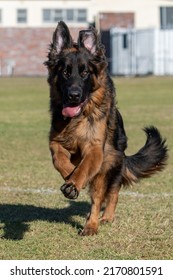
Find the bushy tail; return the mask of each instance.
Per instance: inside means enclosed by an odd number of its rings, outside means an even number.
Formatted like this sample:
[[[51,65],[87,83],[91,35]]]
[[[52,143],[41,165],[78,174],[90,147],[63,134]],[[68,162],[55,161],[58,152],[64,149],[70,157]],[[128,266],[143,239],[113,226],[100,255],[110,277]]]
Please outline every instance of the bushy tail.
[[[150,126],[152,127],[144,128],[147,138],[145,145],[135,154],[131,156],[126,156],[124,162],[123,181],[123,185],[129,185],[143,178],[149,177],[159,171],[162,171],[166,164],[166,161],[168,157],[168,149],[165,143],[167,141],[161,137],[160,133],[156,127]]]

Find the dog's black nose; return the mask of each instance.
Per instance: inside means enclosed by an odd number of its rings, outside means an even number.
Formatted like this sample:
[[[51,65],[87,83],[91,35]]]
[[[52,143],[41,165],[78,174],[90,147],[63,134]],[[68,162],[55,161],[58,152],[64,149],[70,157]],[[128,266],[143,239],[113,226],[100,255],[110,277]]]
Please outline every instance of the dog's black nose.
[[[70,102],[75,102],[73,103],[77,102],[80,102],[81,95],[79,91],[71,91],[68,96]]]

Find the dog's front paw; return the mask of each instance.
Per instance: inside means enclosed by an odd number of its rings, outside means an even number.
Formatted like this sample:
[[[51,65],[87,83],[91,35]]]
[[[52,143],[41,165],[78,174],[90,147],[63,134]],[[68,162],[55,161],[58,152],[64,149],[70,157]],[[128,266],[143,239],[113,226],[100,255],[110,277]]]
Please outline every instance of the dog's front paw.
[[[79,232],[79,235],[82,236],[92,236],[96,234],[97,234],[98,230],[97,232],[97,228],[85,227],[84,228],[84,229]]]
[[[66,183],[62,185],[61,188],[60,188],[65,197],[69,199],[76,199],[78,197],[79,193],[77,189],[73,183]]]

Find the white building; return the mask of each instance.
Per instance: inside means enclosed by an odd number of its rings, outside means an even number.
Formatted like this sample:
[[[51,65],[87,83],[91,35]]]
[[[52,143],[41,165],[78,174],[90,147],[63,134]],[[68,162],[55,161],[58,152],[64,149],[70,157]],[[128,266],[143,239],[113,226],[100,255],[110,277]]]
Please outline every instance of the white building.
[[[80,29],[88,28],[89,24],[95,24],[97,28],[101,30],[103,35],[102,39],[106,46],[108,59],[112,59],[111,54],[110,39],[106,34],[112,27],[144,29],[154,28],[161,29],[173,29],[173,0],[41,0],[0,0],[0,75],[43,75],[47,73],[43,63],[46,58],[47,49],[52,37],[52,33],[58,21],[63,20],[67,23],[71,30],[72,36],[76,39]]]
[[[81,23],[87,25],[88,22],[94,22],[98,17],[99,13],[124,13],[129,12],[134,13],[135,28],[159,28],[163,26],[173,26],[173,0],[63,0],[65,1],[57,0],[42,0],[44,1],[36,0],[0,0],[0,27],[53,27],[57,21],[62,20],[66,21],[71,26],[81,26]]]

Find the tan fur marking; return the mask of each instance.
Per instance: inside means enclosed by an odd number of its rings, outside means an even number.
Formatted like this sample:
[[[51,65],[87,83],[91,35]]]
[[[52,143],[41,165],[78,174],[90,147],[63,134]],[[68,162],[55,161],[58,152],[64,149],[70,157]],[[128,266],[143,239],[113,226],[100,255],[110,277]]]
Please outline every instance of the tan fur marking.
[[[136,176],[131,172],[130,171],[126,166],[125,173],[125,178],[131,183],[136,182],[138,180]]]

